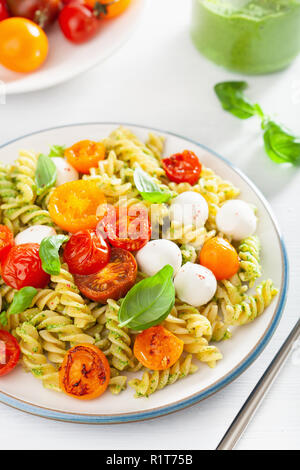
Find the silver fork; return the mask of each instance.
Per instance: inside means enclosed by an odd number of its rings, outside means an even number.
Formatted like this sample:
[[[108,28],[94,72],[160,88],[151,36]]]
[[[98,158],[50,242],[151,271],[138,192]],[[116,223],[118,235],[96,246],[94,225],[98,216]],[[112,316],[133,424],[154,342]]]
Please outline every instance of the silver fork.
[[[295,342],[300,335],[300,318],[289,335],[263,375],[251,393],[225,434],[216,449],[217,450],[232,450],[242,435],[268,391],[288,357],[292,349]]]

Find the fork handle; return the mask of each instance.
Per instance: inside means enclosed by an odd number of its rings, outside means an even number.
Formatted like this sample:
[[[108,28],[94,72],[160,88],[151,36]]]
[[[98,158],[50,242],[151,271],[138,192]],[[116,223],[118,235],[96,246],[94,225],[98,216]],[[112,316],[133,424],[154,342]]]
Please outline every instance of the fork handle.
[[[300,318],[289,335],[263,375],[253,390],[223,437],[216,449],[217,450],[232,450],[242,435],[272,384],[286,360],[293,347],[294,343],[300,335]]]

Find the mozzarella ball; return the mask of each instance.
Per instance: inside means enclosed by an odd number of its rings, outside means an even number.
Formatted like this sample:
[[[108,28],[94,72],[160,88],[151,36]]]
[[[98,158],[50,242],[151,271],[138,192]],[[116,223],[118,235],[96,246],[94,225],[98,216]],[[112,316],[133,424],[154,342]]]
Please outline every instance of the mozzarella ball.
[[[253,210],[247,203],[241,200],[231,200],[226,202],[218,211],[216,217],[216,222],[218,230],[222,232],[226,235],[231,237],[235,240],[241,240],[247,237],[252,235],[256,230],[257,220]]]
[[[203,196],[198,193],[191,191],[187,191],[179,195],[172,200],[170,208],[170,216],[171,220],[186,226],[194,225],[198,228],[203,227],[208,217],[209,212],[208,205],[206,201]]]
[[[36,243],[40,244],[43,239],[50,236],[56,235],[56,231],[51,227],[43,225],[34,225],[36,226],[32,226],[17,234],[15,238],[15,244],[18,245],[28,243]]]
[[[181,266],[182,262],[182,256],[181,252],[179,248],[174,242],[164,239],[149,241],[142,249],[137,252],[136,258],[139,268],[141,271],[149,276],[151,276],[155,274],[166,265],[168,264],[172,266],[174,270],[174,275],[176,274]]]
[[[53,157],[52,160],[56,167],[57,172],[56,185],[57,186],[59,186],[65,183],[74,181],[79,179],[79,175],[76,169],[71,165],[63,158],[59,157]]]
[[[215,277],[210,270],[201,265],[188,262],[181,267],[174,280],[174,284],[177,296],[182,301],[196,307],[203,305],[209,302],[215,294],[217,287],[217,282]]]

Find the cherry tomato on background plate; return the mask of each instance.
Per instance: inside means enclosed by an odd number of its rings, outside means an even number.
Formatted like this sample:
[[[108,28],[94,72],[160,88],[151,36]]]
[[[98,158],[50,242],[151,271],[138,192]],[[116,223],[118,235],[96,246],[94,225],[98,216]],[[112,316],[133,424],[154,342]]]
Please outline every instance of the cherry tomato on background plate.
[[[74,275],[74,279],[75,283],[84,296],[92,300],[102,303],[106,303],[107,299],[112,299],[117,300],[126,295],[126,294],[135,283],[137,272],[137,264],[135,259],[130,252],[119,248],[112,248],[109,263],[101,270],[97,273],[88,275]]]
[[[3,342],[0,346],[0,377],[5,375],[12,371],[16,367],[19,360],[20,354],[20,349],[19,345],[17,341],[11,334],[4,330],[0,330],[0,342]],[[3,346],[4,343],[4,348]]]
[[[192,185],[196,184],[199,179],[202,170],[202,166],[198,158],[193,151],[185,150],[181,153],[178,153],[166,158],[162,159],[162,164],[168,178],[175,183],[179,183],[186,182]]]
[[[63,255],[66,263],[68,264],[69,270],[72,274],[93,274],[99,271],[108,263],[110,255],[110,247],[103,238],[100,232],[93,230],[84,230],[72,235],[70,239],[65,246]]]
[[[12,16],[26,18],[31,20],[38,24],[42,28],[46,27],[56,19],[58,15],[60,8],[61,4],[61,0],[7,0],[7,4],[10,12]]]
[[[167,330],[162,326],[158,325],[145,330],[137,335],[134,346],[134,355],[144,366],[152,370],[165,370],[171,367],[180,357],[183,351],[184,342],[172,333]]]
[[[8,18],[9,17],[9,13],[6,5],[6,1],[4,0],[0,0],[0,21],[1,21]]]
[[[84,140],[74,144],[74,145],[70,147],[65,150],[65,156],[68,162],[78,171],[85,174],[89,174],[91,167],[98,167],[98,163],[105,158],[105,148],[103,142],[96,142],[89,140]]]
[[[99,31],[101,24],[98,17],[93,8],[79,2],[71,2],[62,9],[59,16],[59,24],[62,31],[66,38],[72,42],[78,44],[83,43],[91,39]]]
[[[28,19],[15,17],[13,18],[9,18],[0,22],[0,64],[13,71],[23,73],[28,73],[34,71],[42,65],[46,59],[48,52],[48,40],[46,35],[40,27]]]
[[[9,228],[8,227],[4,225],[0,225],[0,261],[5,257],[11,248],[14,244],[14,238],[13,234]]]
[[[100,18],[109,19],[116,17],[122,14],[129,6],[132,0],[84,0],[84,3],[90,6],[90,7],[97,8],[95,4],[100,4],[100,8],[98,7],[100,13]]]
[[[221,237],[214,237],[205,242],[199,256],[200,264],[211,270],[215,276],[217,280],[221,280],[228,279],[238,272],[239,268],[239,259],[238,254],[234,247],[226,240]]]
[[[60,377],[60,385],[63,391],[68,395],[75,398],[83,400],[95,399],[104,393],[109,383],[110,377],[110,367],[107,358],[96,346],[89,344],[79,344],[68,351],[61,366],[59,375]]]
[[[29,286],[37,288],[43,288],[50,282],[50,277],[42,268],[42,263],[39,254],[40,245],[36,243],[27,243],[12,247],[6,257],[2,261],[1,265],[2,269],[2,278],[7,285],[18,290],[26,286]]]
[[[86,180],[79,180],[65,183],[54,189],[50,197],[48,208],[52,219],[58,226],[67,231],[75,233],[81,230],[96,228],[97,222],[96,214],[98,206],[106,203],[105,196],[94,181]]]
[[[111,245],[130,251],[138,251],[151,239],[151,225],[148,213],[147,208],[141,204],[136,204],[128,208],[124,207],[117,208],[110,206],[107,211],[107,213],[97,226],[97,230],[105,232]]]

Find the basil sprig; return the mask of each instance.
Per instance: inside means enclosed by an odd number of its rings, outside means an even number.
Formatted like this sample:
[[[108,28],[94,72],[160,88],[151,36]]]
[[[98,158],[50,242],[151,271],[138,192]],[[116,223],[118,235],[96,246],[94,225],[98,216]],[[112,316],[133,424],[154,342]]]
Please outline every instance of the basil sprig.
[[[67,242],[69,240],[69,236],[65,235],[53,235],[43,239],[40,245],[39,254],[40,258],[42,262],[42,269],[47,273],[51,275],[59,275],[61,266],[59,255],[59,250],[63,243]]]
[[[145,279],[136,284],[127,294],[122,303],[119,312],[119,317],[120,327],[127,326],[134,330],[140,331],[161,323],[167,317],[174,305],[175,301],[175,290],[173,282],[173,269],[170,265],[166,265],[157,273],[153,276]]]
[[[142,195],[143,199],[149,201],[153,203],[163,203],[169,200],[173,196],[172,192],[167,189],[162,188],[145,172],[141,168],[137,168],[134,172],[134,182],[137,189],[140,193]]]
[[[57,172],[55,164],[49,156],[42,154],[40,154],[37,162],[37,166],[35,176],[36,190],[38,195],[40,195],[47,191],[50,188],[55,185],[56,180],[57,176]]]
[[[34,287],[28,286],[21,289],[14,294],[13,300],[6,313],[5,311],[0,314],[0,323],[4,326],[6,326],[8,322],[8,316],[21,313],[25,310],[30,306],[34,297],[38,291]]]
[[[243,91],[248,88],[247,83],[242,81],[231,81],[227,82],[218,83],[215,87],[215,91],[218,97],[221,102],[223,109],[231,113],[235,116],[241,119],[247,119],[257,114],[258,109],[256,104],[252,104],[244,95]]]
[[[262,110],[258,104],[252,104],[245,96],[243,92],[248,86],[246,82],[234,81],[218,83],[214,88],[217,95],[224,109],[240,119],[247,119],[256,115],[261,119],[261,126],[264,132],[263,135],[265,151],[272,160],[277,163],[290,163],[296,165],[300,165],[300,137],[294,136],[290,131],[280,124],[269,118]]]
[[[50,147],[50,150],[48,155],[50,158],[53,157],[59,157],[64,158],[64,153],[66,146],[54,145]]]

